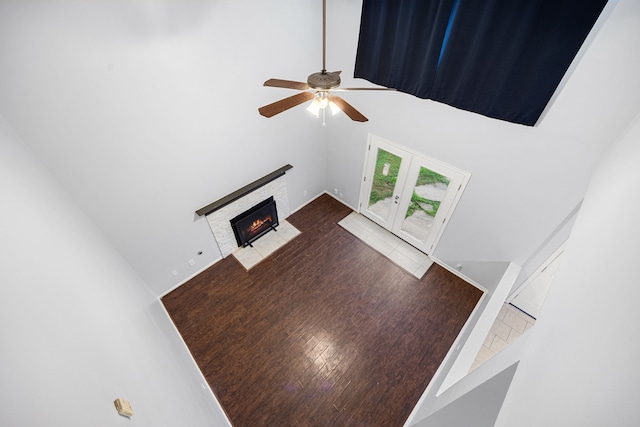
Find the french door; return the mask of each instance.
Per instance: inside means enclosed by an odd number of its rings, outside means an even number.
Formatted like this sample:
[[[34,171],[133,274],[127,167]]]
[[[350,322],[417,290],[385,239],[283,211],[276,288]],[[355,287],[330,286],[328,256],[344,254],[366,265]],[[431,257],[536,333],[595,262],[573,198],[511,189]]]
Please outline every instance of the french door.
[[[360,213],[398,236],[423,252],[431,254],[444,230],[447,220],[451,215],[469,179],[469,174],[438,161],[400,147],[393,143],[373,135],[369,135],[359,205]]]

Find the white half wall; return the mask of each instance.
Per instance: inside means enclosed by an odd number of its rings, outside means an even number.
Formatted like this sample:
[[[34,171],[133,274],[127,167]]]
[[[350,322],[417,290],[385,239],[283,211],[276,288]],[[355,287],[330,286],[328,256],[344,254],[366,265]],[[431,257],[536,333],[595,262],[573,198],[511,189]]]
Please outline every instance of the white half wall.
[[[527,350],[523,355],[497,423],[496,427],[561,425],[582,426],[640,426],[640,409],[637,402],[640,397],[640,348],[637,328],[640,323],[638,273],[637,263],[640,252],[640,168],[640,115],[621,141],[617,142],[603,159],[591,182],[580,213],[536,325]]]
[[[451,348],[405,423],[405,427],[415,425],[418,421],[427,418],[435,412],[490,378],[496,371],[485,371],[482,378],[478,377],[479,368],[469,373],[471,366],[497,315],[504,302],[505,298],[520,270],[520,266],[510,263],[502,271],[502,276],[485,292],[457,337]],[[467,278],[471,283],[479,286],[477,282]],[[511,359],[509,365],[518,361]],[[433,260],[440,264],[444,266],[439,260]],[[474,380],[469,380],[472,375]]]
[[[413,425],[415,427],[464,427],[468,426],[479,427],[493,427],[503,401],[517,367],[517,363],[507,368],[471,390],[467,393],[423,420]]]
[[[16,427],[47,426],[229,426],[228,422],[160,303],[153,293],[34,157],[0,115],[0,191],[3,207],[0,211],[0,270],[2,277],[0,292],[0,425]],[[135,414],[130,420],[118,415],[112,402],[118,397],[131,401]]]

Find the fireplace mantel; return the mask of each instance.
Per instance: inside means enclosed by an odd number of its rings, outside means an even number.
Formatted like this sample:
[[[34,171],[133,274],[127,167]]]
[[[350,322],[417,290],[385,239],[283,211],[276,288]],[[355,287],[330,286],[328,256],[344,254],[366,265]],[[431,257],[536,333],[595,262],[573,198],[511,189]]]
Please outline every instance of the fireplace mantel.
[[[197,210],[196,213],[200,216],[206,216],[244,196],[278,178],[284,174],[293,167],[289,163],[275,171],[241,188],[232,193]]]

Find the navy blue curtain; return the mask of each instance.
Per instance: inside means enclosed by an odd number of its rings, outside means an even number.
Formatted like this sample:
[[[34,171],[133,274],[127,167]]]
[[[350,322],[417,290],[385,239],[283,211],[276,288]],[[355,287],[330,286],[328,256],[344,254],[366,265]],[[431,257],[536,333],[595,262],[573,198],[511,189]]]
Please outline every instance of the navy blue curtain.
[[[364,78],[376,84],[392,88],[424,98],[429,99],[444,36],[454,0],[417,1],[413,0],[364,0],[363,5],[360,31],[354,77]]]
[[[434,0],[402,1],[403,7],[396,12],[393,0],[364,0],[355,76],[423,98],[427,98],[495,118],[526,125],[535,124],[605,5],[607,0],[453,0],[449,2]],[[389,8],[394,9],[392,21],[402,31],[388,31],[386,14]],[[437,11],[424,18],[423,10]],[[386,78],[381,78],[380,70],[393,70],[382,74]],[[394,49],[402,54],[387,51]],[[412,46],[418,46],[418,54]],[[383,59],[390,63],[379,63]]]

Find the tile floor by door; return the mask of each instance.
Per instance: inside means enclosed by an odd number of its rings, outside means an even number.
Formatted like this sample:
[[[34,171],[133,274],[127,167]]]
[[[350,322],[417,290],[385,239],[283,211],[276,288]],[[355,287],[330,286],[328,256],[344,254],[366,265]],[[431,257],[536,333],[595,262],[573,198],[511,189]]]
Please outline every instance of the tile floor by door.
[[[429,256],[410,245],[398,237],[362,215],[355,212],[353,212],[337,223],[342,227],[360,239],[365,243],[385,256],[397,265],[413,275],[420,280],[433,263]]]
[[[511,304],[505,303],[501,309],[477,356],[471,368],[471,371],[488,360],[494,355],[506,347],[535,324],[535,319],[520,310]]]

